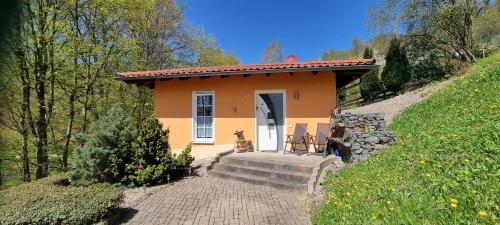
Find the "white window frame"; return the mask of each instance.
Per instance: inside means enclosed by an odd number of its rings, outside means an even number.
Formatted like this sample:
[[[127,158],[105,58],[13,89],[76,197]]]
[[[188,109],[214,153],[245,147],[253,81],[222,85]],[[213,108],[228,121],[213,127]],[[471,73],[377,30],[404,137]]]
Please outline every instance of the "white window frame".
[[[215,106],[216,102],[215,97],[215,92],[213,91],[193,91],[192,96],[192,142],[195,144],[213,144],[215,141]],[[212,124],[212,137],[210,138],[197,138],[197,96],[201,96],[199,95],[212,95],[212,115],[213,119]]]

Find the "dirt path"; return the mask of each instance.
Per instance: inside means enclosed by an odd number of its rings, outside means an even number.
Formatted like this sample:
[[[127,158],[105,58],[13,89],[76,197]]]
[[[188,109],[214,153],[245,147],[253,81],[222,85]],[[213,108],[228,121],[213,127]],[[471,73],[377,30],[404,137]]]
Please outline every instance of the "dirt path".
[[[384,113],[386,122],[389,124],[396,115],[406,109],[406,108],[423,100],[430,95],[440,89],[446,86],[452,79],[447,80],[442,82],[434,82],[427,85],[414,91],[408,92],[398,96],[368,105],[352,109],[347,110],[345,111],[356,113],[356,112],[360,113],[361,112],[365,113],[372,112],[379,112]]]

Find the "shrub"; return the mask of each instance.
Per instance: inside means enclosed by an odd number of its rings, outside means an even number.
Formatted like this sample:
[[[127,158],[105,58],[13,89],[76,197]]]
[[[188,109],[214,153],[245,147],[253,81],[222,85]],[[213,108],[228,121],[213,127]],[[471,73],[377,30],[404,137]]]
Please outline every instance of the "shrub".
[[[381,75],[385,88],[393,92],[401,91],[401,86],[409,81],[411,77],[409,62],[407,57],[406,52],[398,39],[391,40],[387,55],[386,56],[386,64]]]
[[[142,125],[137,137],[135,137],[136,131],[131,124],[128,118],[119,106],[114,106],[107,113],[92,124],[88,133],[79,135],[79,139],[83,142],[84,146],[75,153],[75,162],[76,168],[72,171],[71,178],[71,183],[79,185],[85,185],[98,182],[121,182],[122,184],[149,185],[158,183],[164,181],[168,174],[174,177],[183,174],[183,171],[187,170],[194,159],[190,156],[191,146],[187,146],[178,157],[175,157],[170,150],[168,142],[168,130],[163,130],[160,122],[152,115],[143,121]]]
[[[95,223],[109,215],[111,210],[117,207],[120,201],[123,189],[109,184],[95,184],[83,187],[65,186],[69,183],[65,174],[59,174],[53,176],[0,191],[0,224],[90,224]]]
[[[383,87],[380,79],[378,75],[378,70],[375,70],[365,75],[360,78],[360,92],[361,96],[365,99],[370,99],[374,97],[375,97],[375,95],[383,90]],[[373,58],[373,50],[369,48],[365,48],[363,56],[366,59]]]
[[[78,134],[77,139],[83,143],[83,147],[77,150],[74,157],[75,163],[75,168],[72,172],[71,177],[71,182],[75,184],[88,184],[98,182],[120,182],[126,175],[126,164],[131,161],[132,151],[132,143],[135,139],[135,131],[131,125],[130,121],[120,106],[115,105],[103,116],[92,123],[88,132],[84,134]]]
[[[449,72],[450,72],[450,66],[444,63],[440,62],[439,58],[435,55],[431,54],[431,55],[427,56],[424,58],[419,60],[416,64],[412,66],[411,70],[412,74],[412,79],[416,80],[429,78],[427,79],[439,79],[443,77]]]
[[[191,163],[194,161],[194,156],[193,158],[190,154],[192,149],[192,145],[190,143],[181,153],[181,154],[177,156],[175,160],[175,164],[176,170],[184,171],[188,169],[189,168]]]
[[[162,124],[152,115],[143,122],[142,127],[137,138],[134,142],[133,147],[134,152],[133,154],[132,161],[127,167],[130,181],[137,185],[158,183],[164,179],[167,173],[175,167],[174,159],[169,148],[168,139],[168,130],[162,130]]]

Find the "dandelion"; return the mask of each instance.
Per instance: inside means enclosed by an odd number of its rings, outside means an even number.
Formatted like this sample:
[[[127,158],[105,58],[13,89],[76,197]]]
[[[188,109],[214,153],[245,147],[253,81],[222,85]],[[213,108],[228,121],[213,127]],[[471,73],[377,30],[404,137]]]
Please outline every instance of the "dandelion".
[[[418,161],[421,163],[419,164],[425,164],[425,161],[423,160]]]
[[[431,173],[426,173],[425,176],[430,177],[432,176]]]
[[[450,202],[452,203],[456,203],[454,204],[458,203],[458,200],[454,198],[450,198]]]
[[[385,202],[389,205],[393,203],[389,200],[388,200]]]
[[[480,212],[479,210],[479,215],[482,217],[486,217],[488,214],[486,211],[482,210]]]
[[[453,208],[457,208],[458,204],[457,206],[457,203],[452,203],[449,205]]]

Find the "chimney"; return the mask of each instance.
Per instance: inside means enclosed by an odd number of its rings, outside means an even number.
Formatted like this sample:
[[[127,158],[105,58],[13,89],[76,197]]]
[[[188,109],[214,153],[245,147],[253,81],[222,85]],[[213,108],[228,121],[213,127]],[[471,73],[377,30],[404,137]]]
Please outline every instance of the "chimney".
[[[298,57],[294,54],[289,54],[291,55],[287,55],[285,58],[285,63],[294,63],[298,62]]]

